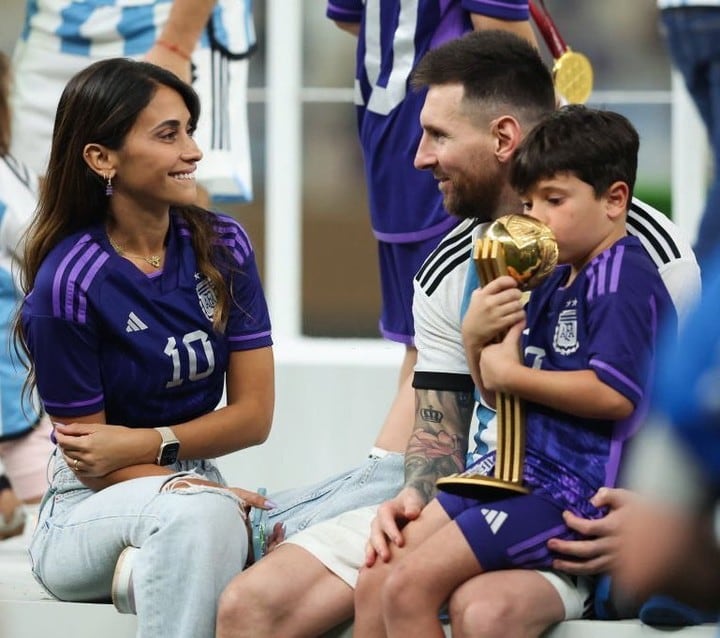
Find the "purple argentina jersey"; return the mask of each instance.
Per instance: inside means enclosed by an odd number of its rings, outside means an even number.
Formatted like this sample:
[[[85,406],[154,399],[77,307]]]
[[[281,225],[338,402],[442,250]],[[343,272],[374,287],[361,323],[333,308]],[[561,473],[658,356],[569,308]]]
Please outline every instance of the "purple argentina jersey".
[[[528,16],[528,0],[410,0],[329,0],[326,14],[332,20],[361,23],[356,62],[355,91],[360,139],[363,151],[372,228],[377,239],[389,243],[419,242],[443,234],[458,222],[443,209],[442,196],[430,171],[419,171],[412,166],[421,135],[419,118],[426,94],[408,88],[408,79],[412,69],[426,52],[472,29],[470,12],[511,20],[525,20]]]
[[[551,277],[532,294],[527,310],[527,328],[523,341],[525,365],[548,370],[593,370],[602,381],[629,399],[636,408],[630,417],[621,421],[597,420],[577,417],[528,402],[527,411],[525,482],[537,494],[546,494],[570,509],[587,516],[598,515],[587,501],[600,486],[615,485],[623,443],[635,431],[645,415],[660,326],[676,321],[674,307],[657,269],[638,240],[633,237],[625,237],[597,257],[583,269],[569,286],[563,287],[570,266],[559,266]]]
[[[174,425],[213,410],[221,398],[230,352],[272,345],[268,312],[249,239],[238,223],[228,216],[216,215],[217,244],[227,247],[230,256],[221,270],[231,284],[233,300],[228,325],[222,335],[211,328],[216,296],[205,277],[200,274],[191,242],[190,230],[178,214],[171,213],[164,269],[154,276],[144,274],[112,249],[102,224],[65,238],[51,251],[40,267],[33,290],[27,295],[21,318],[35,365],[39,392],[48,414],[67,417],[81,416],[105,409],[107,422],[135,427]]]

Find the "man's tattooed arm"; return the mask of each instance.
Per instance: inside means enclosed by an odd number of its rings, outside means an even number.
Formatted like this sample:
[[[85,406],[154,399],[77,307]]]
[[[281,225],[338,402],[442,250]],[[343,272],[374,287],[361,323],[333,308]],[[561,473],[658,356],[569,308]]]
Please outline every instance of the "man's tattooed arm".
[[[474,401],[472,393],[456,391],[439,391],[415,388],[415,426],[409,441],[405,456],[405,486],[415,488],[428,503],[436,493],[435,483],[438,478],[464,470]]]

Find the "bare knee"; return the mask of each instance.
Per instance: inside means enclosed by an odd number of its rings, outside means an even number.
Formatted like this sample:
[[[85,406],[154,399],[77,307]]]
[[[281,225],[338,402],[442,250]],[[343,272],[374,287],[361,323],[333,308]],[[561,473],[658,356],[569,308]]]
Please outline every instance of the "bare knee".
[[[400,561],[388,576],[381,591],[381,607],[384,618],[405,618],[415,614],[429,604],[431,600],[423,600],[422,593],[422,587],[418,587],[419,582],[417,576],[407,562]]]
[[[377,606],[379,602],[379,591],[382,586],[382,580],[378,577],[378,573],[372,569],[364,568],[359,571],[354,594],[355,615],[361,615]]]
[[[551,625],[563,619],[564,608],[556,592],[545,579],[534,572],[498,572],[474,578],[457,589],[450,598],[449,609],[453,633],[458,638],[472,638],[479,636],[486,638],[503,638],[507,636],[523,636],[529,638],[539,636]]]
[[[264,635],[270,623],[269,613],[265,607],[266,599],[263,590],[255,580],[251,572],[244,572],[233,579],[221,594],[218,605],[217,620],[217,638],[239,638],[243,636],[258,635]]]
[[[507,636],[523,636],[527,635],[518,625],[518,618],[512,602],[506,598],[482,599],[460,596],[454,596],[450,599],[449,610],[453,634],[461,637],[480,636],[484,638],[503,638]]]

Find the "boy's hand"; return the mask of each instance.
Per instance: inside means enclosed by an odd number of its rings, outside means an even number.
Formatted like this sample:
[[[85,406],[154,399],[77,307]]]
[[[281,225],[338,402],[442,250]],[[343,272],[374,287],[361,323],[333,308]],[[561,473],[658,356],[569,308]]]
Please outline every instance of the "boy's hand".
[[[476,289],[472,294],[470,302],[462,323],[462,333],[465,346],[482,348],[494,338],[525,318],[523,306],[522,295],[517,283],[512,277],[506,275],[489,282],[486,286]]]
[[[480,368],[484,386],[488,391],[503,392],[511,391],[506,387],[510,371],[515,367],[523,365],[521,360],[519,344],[522,333],[525,327],[525,321],[521,320],[510,328],[502,341],[496,344],[490,344],[483,349],[480,359]]]

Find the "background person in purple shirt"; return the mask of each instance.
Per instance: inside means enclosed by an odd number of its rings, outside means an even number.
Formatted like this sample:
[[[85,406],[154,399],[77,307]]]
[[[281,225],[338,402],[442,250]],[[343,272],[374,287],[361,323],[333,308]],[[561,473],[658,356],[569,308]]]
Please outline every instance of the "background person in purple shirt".
[[[264,497],[226,485],[212,458],[265,441],[272,421],[274,391],[270,320],[248,236],[234,220],[196,207],[195,170],[203,155],[193,138],[200,108],[196,92],[171,72],[150,64],[117,58],[94,63],[73,77],[62,94],[56,118],[49,166],[37,214],[30,228],[23,272],[24,301],[16,332],[31,361],[30,379],[55,425],[57,446],[52,459],[52,483],[43,501],[30,550],[34,575],[55,598],[72,601],[113,600],[120,611],[138,613],[138,636],[213,637],[217,600],[224,586],[247,563],[248,537],[245,519],[248,504],[266,506]],[[225,389],[228,405],[215,410]]]

